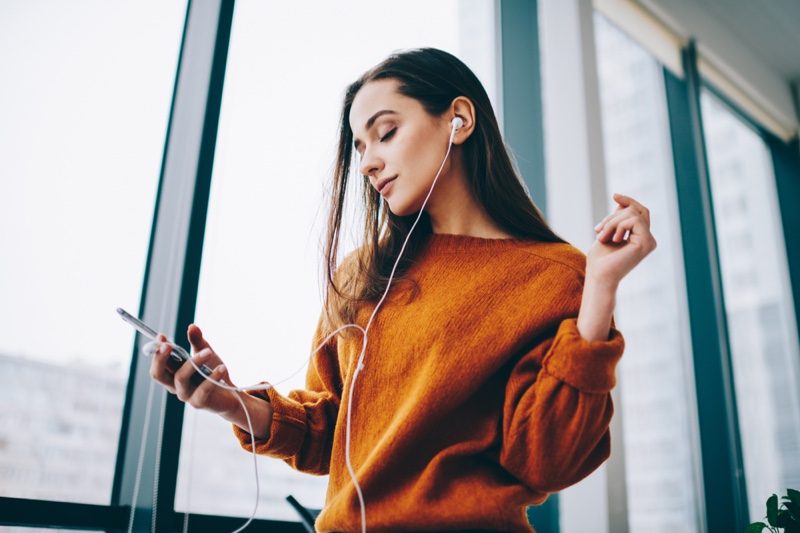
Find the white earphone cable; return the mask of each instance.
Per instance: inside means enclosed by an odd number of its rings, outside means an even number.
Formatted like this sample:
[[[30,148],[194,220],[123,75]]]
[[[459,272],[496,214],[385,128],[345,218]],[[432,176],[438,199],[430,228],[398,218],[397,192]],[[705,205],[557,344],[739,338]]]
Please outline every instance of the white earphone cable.
[[[378,311],[384,302],[391,287],[398,266],[412,233],[417,225],[449,156],[456,132],[460,125],[454,121],[446,153],[416,218],[409,231],[401,247],[392,269],[384,292],[373,311],[365,328],[355,324],[347,324],[338,328],[327,336],[311,353],[309,357],[299,369],[287,378],[274,383],[265,383],[244,387],[232,387],[222,380],[218,381],[206,375],[181,346],[171,342],[164,343],[169,345],[194,367],[199,375],[218,386],[234,393],[241,405],[245,414],[250,435],[255,439],[252,423],[249,412],[239,393],[248,391],[267,390],[290,379],[302,370],[314,355],[333,337],[346,328],[355,328],[362,332],[363,336],[362,348],[353,375],[348,393],[345,457],[346,465],[359,498],[361,517],[362,533],[366,533],[366,504],[352,464],[350,453],[351,443],[351,416],[353,409],[353,398],[356,380],[364,365],[368,340],[368,332]],[[240,533],[252,522],[257,511],[260,494],[260,486],[255,442],[253,442],[251,451],[253,456],[256,485],[255,505],[250,517],[243,525],[231,533]],[[130,531],[133,520],[133,509],[128,530]],[[188,524],[184,522],[184,533],[188,528]]]

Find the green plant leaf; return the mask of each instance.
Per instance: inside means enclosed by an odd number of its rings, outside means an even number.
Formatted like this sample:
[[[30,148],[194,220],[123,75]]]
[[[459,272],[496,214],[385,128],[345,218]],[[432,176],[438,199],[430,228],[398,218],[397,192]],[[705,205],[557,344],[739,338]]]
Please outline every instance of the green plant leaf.
[[[774,494],[770,497],[769,497],[766,503],[767,507],[767,519],[770,526],[775,527],[777,526],[778,508],[778,498],[776,494]]]
[[[782,503],[783,504],[796,522],[800,525],[800,507],[794,503],[790,501]]]
[[[800,507],[800,491],[795,490],[791,489],[787,489],[787,494],[792,503],[797,506]]]
[[[760,533],[768,526],[762,522],[754,522],[756,523],[752,523],[746,528],[745,533]]]
[[[785,528],[791,527],[796,525],[800,525],[793,517],[789,511],[782,509],[778,511],[777,522],[778,527]]]

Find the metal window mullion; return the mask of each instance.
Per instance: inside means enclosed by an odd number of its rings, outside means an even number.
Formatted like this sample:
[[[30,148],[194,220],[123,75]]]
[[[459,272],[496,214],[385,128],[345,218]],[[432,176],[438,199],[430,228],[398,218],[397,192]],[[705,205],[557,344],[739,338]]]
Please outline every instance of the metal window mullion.
[[[771,153],[784,238],[791,290],[792,290],[797,331],[800,332],[800,210],[797,205],[800,195],[800,140],[796,137],[789,144],[774,136],[769,135],[764,137]]]
[[[518,168],[533,200],[542,212],[546,213],[546,198],[543,125],[538,20],[538,1],[516,0],[500,0],[500,20],[502,109],[503,113],[502,119],[504,139],[514,154]]]
[[[187,347],[185,332],[194,314],[210,183],[233,10],[234,0],[205,0],[201,2],[189,2],[168,129],[140,311],[144,321],[169,334],[180,344]],[[143,338],[136,336],[124,424],[112,503],[125,506],[137,503],[133,531],[171,531],[184,406],[157,384],[151,392],[152,381],[149,374],[150,359],[139,357],[139,345]],[[141,463],[142,436],[146,436]],[[158,512],[154,523],[153,510],[157,505]]]
[[[743,531],[748,522],[747,498],[732,369],[711,195],[700,105],[700,81],[696,65],[696,50],[691,42],[683,54],[686,79],[681,80],[665,69],[664,74],[670,125],[681,232],[684,251],[685,272],[696,382],[706,530],[711,531]]]
[[[538,20],[538,1],[516,0],[499,0],[500,51],[502,100],[502,123],[504,139],[513,154],[522,179],[537,207],[546,215],[546,197],[543,126]],[[560,532],[558,494],[552,494],[542,505],[528,508],[528,519],[538,533],[556,533]]]

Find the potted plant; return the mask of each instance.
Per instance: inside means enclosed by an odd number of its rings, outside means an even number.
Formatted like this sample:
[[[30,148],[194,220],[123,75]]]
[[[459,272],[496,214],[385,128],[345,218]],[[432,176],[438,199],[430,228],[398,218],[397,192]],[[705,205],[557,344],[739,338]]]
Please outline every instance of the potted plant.
[[[765,530],[775,533],[782,531],[786,533],[800,533],[800,492],[792,489],[787,489],[787,495],[782,497],[783,501],[779,504],[777,495],[773,494],[766,502],[767,512],[766,518],[768,523],[760,522],[755,522],[750,524],[745,531],[745,533],[760,533]]]

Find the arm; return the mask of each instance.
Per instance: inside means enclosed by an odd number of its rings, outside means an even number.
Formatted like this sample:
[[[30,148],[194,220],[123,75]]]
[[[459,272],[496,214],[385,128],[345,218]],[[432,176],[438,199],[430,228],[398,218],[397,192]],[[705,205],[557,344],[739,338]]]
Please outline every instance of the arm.
[[[597,239],[587,254],[586,277],[577,325],[579,331],[586,340],[595,341],[608,339],[616,297],[616,292],[620,281],[656,247],[656,242],[650,231],[650,219],[649,210],[631,198],[615,193],[614,198],[618,203],[617,209],[596,226]]]
[[[272,409],[271,426],[265,437],[256,431],[256,438],[249,434],[246,425],[242,426],[234,421],[234,432],[243,448],[251,452],[254,446],[257,453],[282,459],[295,469],[309,473],[323,475],[328,473],[334,432],[341,398],[341,383],[336,346],[336,337],[320,348],[311,360],[307,374],[305,389],[292,391],[285,396],[272,389],[265,391],[253,391],[249,394],[257,401],[264,403]],[[325,338],[321,324],[315,336],[315,348]]]
[[[564,295],[565,300],[572,302],[563,310],[562,321],[551,324],[550,331],[558,329],[554,337],[544,339],[513,368],[507,387],[504,410],[504,441],[501,456],[503,466],[533,489],[545,493],[560,490],[581,480],[598,467],[610,454],[609,424],[614,411],[610,393],[615,384],[615,368],[624,348],[622,337],[611,325],[619,282],[657,246],[650,230],[649,211],[633,199],[615,194],[618,208],[594,229],[599,236],[587,255],[585,279],[574,279],[573,288]],[[575,307],[579,307],[577,319],[566,318],[573,315]]]
[[[542,338],[517,362],[512,370],[506,387],[503,412],[503,442],[500,459],[503,467],[533,490],[543,493],[555,492],[578,482],[594,470],[610,455],[609,425],[613,412],[610,390],[615,386],[615,368],[624,348],[623,338],[614,328],[607,330],[604,341],[588,341],[578,330],[576,317],[584,287],[581,276],[577,273],[557,304],[562,306],[546,326]]]
[[[239,395],[247,408],[253,427],[253,435],[250,434],[245,413],[234,392],[221,388],[200,376],[190,364],[179,366],[169,356],[171,348],[162,334],[159,339],[163,344],[154,355],[151,365],[151,376],[181,400],[196,408],[215,413],[234,425],[234,432],[245,449],[251,450],[254,443],[258,452],[283,459],[296,469],[321,474],[328,473],[332,435],[339,404],[338,367],[336,354],[330,343],[320,349],[311,362],[308,373],[307,390],[293,392],[286,398],[273,389],[253,391]],[[197,326],[191,325],[187,333],[195,353],[193,360],[198,366],[205,364],[213,369],[210,378],[234,386],[222,361],[205,339]],[[321,342],[320,326],[315,342]]]

